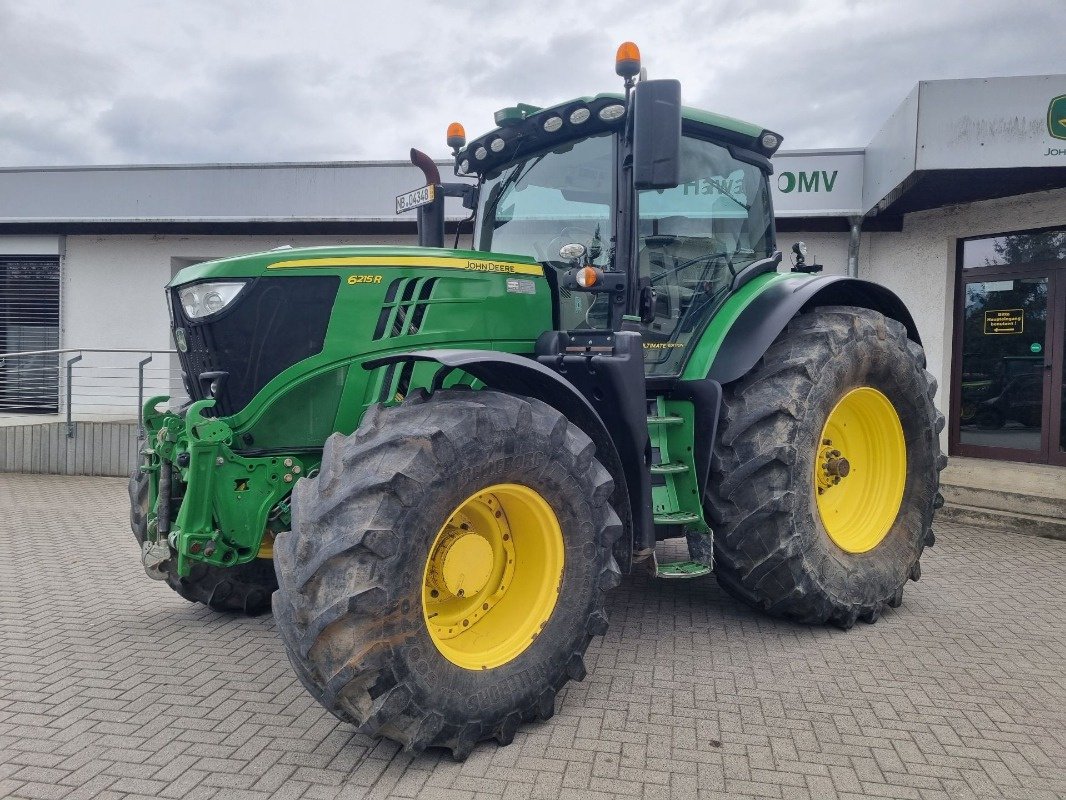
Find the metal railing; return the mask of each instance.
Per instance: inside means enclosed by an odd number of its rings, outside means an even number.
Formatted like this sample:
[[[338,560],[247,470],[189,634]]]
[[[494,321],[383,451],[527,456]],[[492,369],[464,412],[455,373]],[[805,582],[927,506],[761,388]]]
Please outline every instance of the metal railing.
[[[62,349],[0,353],[0,422],[31,424],[36,421],[54,421],[56,417],[66,420],[67,437],[76,437],[78,421],[135,421],[140,427],[140,411],[146,398],[155,395],[170,395],[174,404],[186,399],[180,369],[174,350],[94,348],[68,348]],[[143,429],[139,428],[139,437],[143,439]]]

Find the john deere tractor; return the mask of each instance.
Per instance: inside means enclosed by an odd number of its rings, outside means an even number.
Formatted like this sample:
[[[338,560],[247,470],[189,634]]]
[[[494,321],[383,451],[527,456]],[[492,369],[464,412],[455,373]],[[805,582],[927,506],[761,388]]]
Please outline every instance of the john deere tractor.
[[[678,81],[642,79],[636,47],[626,42],[615,65],[625,91],[577,98],[545,109],[522,104],[497,112],[494,130],[469,142],[457,124],[448,131],[459,181],[444,184],[430,158],[413,152],[427,185],[397,199],[398,210],[417,209],[420,246],[281,249],[190,266],[166,288],[174,336],[191,402],[164,411],[157,396],[142,409],[148,438],[143,466],[131,479],[132,522],[146,570],[185,597],[216,609],[258,613],[271,607],[295,672],[312,696],[344,721],[412,748],[445,747],[461,759],[482,739],[509,743],[522,722],[552,717],[559,688],[585,676],[585,648],[607,630],[606,595],[631,570],[672,581],[714,575],[725,590],[764,612],[803,623],[873,623],[917,579],[938,496],[940,415],[914,320],[893,292],[862,280],[783,271],[767,182],[781,137],[756,125],[682,106]],[[444,198],[459,196],[475,217],[466,249],[444,249]],[[655,545],[673,538],[687,544],[688,560],[659,563]]]

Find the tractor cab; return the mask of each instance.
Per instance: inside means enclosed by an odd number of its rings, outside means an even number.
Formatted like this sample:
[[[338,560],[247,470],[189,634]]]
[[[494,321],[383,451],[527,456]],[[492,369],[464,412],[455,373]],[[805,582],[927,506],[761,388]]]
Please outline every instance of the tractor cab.
[[[681,106],[678,81],[635,81],[640,57],[632,50],[620,51],[617,69],[627,79],[626,93],[582,97],[547,108],[519,104],[496,112],[497,128],[467,144],[458,122],[448,129],[457,175],[478,180],[469,204],[475,210],[471,250],[530,256],[542,263],[553,290],[556,328],[567,331],[620,330],[626,317],[639,320],[647,376],[668,378],[680,375],[692,347],[725,299],[748,279],[778,268],[768,177],[772,171],[769,158],[781,143],[780,135],[737,120]]]

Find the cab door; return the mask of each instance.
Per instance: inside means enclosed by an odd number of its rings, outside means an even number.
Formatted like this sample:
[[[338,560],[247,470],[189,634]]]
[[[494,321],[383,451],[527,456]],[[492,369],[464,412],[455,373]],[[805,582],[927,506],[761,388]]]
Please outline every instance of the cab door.
[[[765,172],[755,163],[736,159],[726,146],[687,134],[681,141],[681,182],[675,189],[638,191],[637,272],[642,287],[651,289],[650,308],[644,309],[643,333],[645,369],[647,377],[670,377],[679,375],[693,346],[722,301],[728,296],[734,275],[746,265],[772,255],[774,247],[772,214]]]

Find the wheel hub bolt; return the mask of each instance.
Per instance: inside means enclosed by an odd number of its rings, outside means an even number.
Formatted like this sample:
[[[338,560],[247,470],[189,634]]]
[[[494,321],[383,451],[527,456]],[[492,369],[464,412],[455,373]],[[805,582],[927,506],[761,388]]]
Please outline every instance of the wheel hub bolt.
[[[834,483],[838,482],[840,478],[846,477],[850,472],[850,464],[847,459],[839,456],[839,451],[834,451],[838,457],[831,458],[826,462],[825,467],[827,474],[835,477]]]

